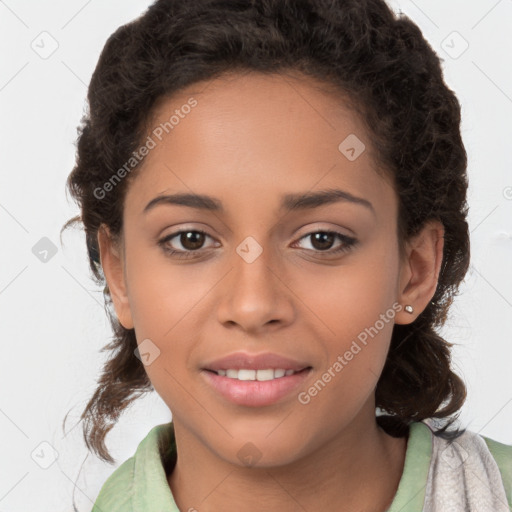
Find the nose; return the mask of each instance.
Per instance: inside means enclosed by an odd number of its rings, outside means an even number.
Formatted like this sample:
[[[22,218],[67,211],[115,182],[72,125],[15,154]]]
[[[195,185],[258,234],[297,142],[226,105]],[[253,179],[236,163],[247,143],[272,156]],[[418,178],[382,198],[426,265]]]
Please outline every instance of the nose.
[[[287,285],[283,269],[283,265],[279,264],[278,256],[263,248],[250,239],[246,244],[242,243],[233,254],[230,263],[231,269],[219,288],[219,299],[217,303],[217,318],[225,327],[239,326],[243,331],[255,333],[262,332],[269,329],[277,329],[293,322],[295,311],[293,303],[293,293]]]

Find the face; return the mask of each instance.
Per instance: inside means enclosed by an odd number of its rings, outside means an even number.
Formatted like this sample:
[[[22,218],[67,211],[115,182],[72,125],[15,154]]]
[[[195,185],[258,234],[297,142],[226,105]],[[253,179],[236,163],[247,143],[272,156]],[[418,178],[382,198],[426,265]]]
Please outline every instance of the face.
[[[404,314],[399,303],[401,266],[397,238],[397,196],[390,182],[377,172],[370,140],[356,114],[343,106],[342,100],[319,90],[311,81],[254,74],[224,78],[190,87],[159,104],[148,134],[153,142],[142,168],[133,178],[125,197],[121,253],[122,277],[114,287],[114,302],[121,324],[134,329],[141,352],[147,354],[145,368],[153,386],[171,410],[174,422],[223,460],[240,465],[243,450],[255,450],[263,465],[285,464],[313,452],[335,437],[354,435],[375,418],[374,392],[389,348],[393,325]],[[178,201],[168,197],[178,194],[199,194],[210,199]],[[247,357],[225,363],[216,361],[234,354]],[[161,130],[174,113],[172,129]],[[280,369],[295,369],[295,374],[282,376]],[[223,376],[222,370],[249,369]],[[255,356],[269,355],[273,358],[256,361]]]

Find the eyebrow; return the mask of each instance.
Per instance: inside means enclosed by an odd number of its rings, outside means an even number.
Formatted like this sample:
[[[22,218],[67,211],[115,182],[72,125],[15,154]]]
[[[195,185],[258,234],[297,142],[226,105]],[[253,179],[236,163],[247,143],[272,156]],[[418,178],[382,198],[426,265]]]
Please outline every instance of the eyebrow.
[[[311,209],[337,202],[343,201],[363,206],[370,210],[375,216],[375,211],[371,202],[363,198],[355,196],[349,192],[337,189],[328,189],[323,191],[292,194],[288,194],[283,196],[280,208],[282,210],[293,211]],[[151,200],[144,209],[142,213],[146,213],[155,207],[160,204],[179,205],[208,211],[224,213],[224,209],[220,200],[210,196],[201,194],[185,193],[179,193],[168,195],[160,195]]]

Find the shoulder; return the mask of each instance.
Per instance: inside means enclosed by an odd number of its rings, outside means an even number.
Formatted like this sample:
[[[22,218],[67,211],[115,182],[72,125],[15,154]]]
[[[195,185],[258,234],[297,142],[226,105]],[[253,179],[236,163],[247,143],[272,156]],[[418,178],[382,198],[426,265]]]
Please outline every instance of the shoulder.
[[[508,445],[483,436],[481,436],[485,442],[490,452],[497,464],[502,478],[509,505],[512,507],[512,445]]]
[[[100,492],[96,499],[92,512],[101,512],[107,510],[113,512],[118,510],[122,510],[124,506],[130,503],[132,499],[135,462],[135,456],[132,456],[124,462],[110,475],[101,488]]]
[[[480,510],[479,504],[486,503],[492,503],[495,511],[502,510],[508,510],[512,505],[512,446],[488,438],[465,428],[456,438],[448,439],[433,434],[432,458],[433,462],[429,479],[429,493],[437,493],[446,499],[457,490],[461,500],[465,503],[468,510]]]
[[[133,504],[141,500],[145,494],[148,486],[154,486],[153,492],[162,494],[162,487],[164,492],[169,492],[166,482],[164,469],[162,465],[163,450],[168,447],[169,440],[173,438],[172,424],[161,424],[152,428],[146,436],[139,444],[133,456],[124,461],[106,480],[100,490],[91,512],[119,512],[131,509]]]
[[[466,453],[462,450],[461,454],[463,458],[467,458],[475,456],[480,458],[481,461],[488,461],[492,459],[496,464],[499,470],[505,487],[509,494],[512,490],[512,445],[505,444],[469,430],[465,430],[463,434],[458,438],[454,439],[453,444],[459,446],[459,452],[461,447],[467,449]],[[451,447],[451,443],[447,442],[447,447]]]

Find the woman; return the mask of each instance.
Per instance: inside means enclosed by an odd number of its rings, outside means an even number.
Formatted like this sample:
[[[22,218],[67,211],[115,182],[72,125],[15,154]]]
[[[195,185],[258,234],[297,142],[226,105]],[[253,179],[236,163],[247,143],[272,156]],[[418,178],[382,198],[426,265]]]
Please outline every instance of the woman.
[[[77,163],[67,183],[80,208],[84,223],[91,269],[105,291],[115,337],[97,390],[83,414],[85,442],[104,459],[112,462],[103,440],[123,410],[142,393],[155,389],[172,412],[172,423],[155,426],[130,458],[105,482],[92,511],[359,510],[369,511],[510,510],[512,487],[512,448],[464,430],[448,431],[466,397],[465,385],[450,367],[450,344],[438,334],[469,263],[466,154],[460,135],[460,105],[444,82],[439,60],[416,26],[404,16],[396,17],[382,0],[286,1],[157,0],[142,17],[118,29],[107,41],[88,89],[89,113],[84,117],[78,142]]]

